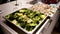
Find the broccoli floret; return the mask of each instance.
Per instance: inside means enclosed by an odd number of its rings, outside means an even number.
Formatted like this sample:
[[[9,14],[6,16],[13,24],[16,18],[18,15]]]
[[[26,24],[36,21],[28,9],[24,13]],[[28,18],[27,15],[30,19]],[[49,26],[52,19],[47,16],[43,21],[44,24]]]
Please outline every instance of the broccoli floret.
[[[19,23],[15,20],[11,21],[13,24],[17,25]]]
[[[28,19],[27,22],[27,23],[31,23],[32,21],[32,19]]]
[[[37,24],[35,23],[32,23],[28,24],[28,26],[37,26]]]
[[[38,21],[40,20],[40,17],[37,16],[33,18],[33,20]]]
[[[44,15],[39,16],[43,19],[47,16]]]
[[[7,19],[11,18],[10,17],[10,14],[4,17]]]

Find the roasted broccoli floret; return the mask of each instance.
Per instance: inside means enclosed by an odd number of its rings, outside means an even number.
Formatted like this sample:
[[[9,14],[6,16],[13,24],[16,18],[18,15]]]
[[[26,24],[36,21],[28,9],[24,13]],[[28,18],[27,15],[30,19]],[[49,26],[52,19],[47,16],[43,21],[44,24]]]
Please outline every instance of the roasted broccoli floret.
[[[39,16],[43,19],[47,16],[44,15]]]

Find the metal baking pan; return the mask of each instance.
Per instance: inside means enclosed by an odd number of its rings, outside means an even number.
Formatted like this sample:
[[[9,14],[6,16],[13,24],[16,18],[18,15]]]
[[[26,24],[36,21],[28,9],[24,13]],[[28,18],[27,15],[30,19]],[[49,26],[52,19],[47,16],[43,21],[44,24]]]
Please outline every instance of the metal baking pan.
[[[42,26],[45,21],[46,21],[49,16],[47,16],[35,27],[32,31],[28,31],[24,29],[20,26],[17,25],[13,23],[8,19],[5,17],[4,17],[8,22],[8,24],[14,25],[11,27],[15,26],[16,29],[17,27],[20,31],[20,33],[19,34],[23,33],[24,34],[32,34],[36,33],[36,32],[39,28],[40,27]],[[14,12],[10,14],[12,14],[16,12],[19,12],[17,11]],[[20,8],[20,10],[21,10],[21,9]],[[6,14],[6,16],[7,16],[7,15]]]

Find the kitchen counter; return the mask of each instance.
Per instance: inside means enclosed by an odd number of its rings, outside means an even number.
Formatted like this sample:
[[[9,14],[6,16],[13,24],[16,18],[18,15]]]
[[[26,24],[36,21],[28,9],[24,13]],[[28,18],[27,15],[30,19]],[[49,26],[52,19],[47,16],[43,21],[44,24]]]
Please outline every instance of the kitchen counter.
[[[13,12],[20,9],[21,8],[27,8],[33,6],[29,4],[23,4],[21,1],[18,6],[15,6],[16,2],[17,1],[12,1],[14,2],[10,2],[5,4],[0,5],[0,11],[2,12],[1,14],[0,12],[1,16],[5,16],[5,15]]]

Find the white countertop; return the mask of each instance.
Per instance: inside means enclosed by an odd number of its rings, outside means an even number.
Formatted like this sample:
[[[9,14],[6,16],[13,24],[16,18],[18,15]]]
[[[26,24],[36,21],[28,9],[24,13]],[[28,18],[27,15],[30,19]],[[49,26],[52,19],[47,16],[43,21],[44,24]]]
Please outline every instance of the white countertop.
[[[12,1],[14,2],[10,2],[5,4],[0,5],[0,10],[4,13],[1,13],[3,17],[5,14],[8,14],[15,11],[20,9],[21,8],[27,8],[33,6],[29,4],[25,4],[19,3],[19,5],[17,6],[15,6],[16,2],[15,4],[16,1]]]

